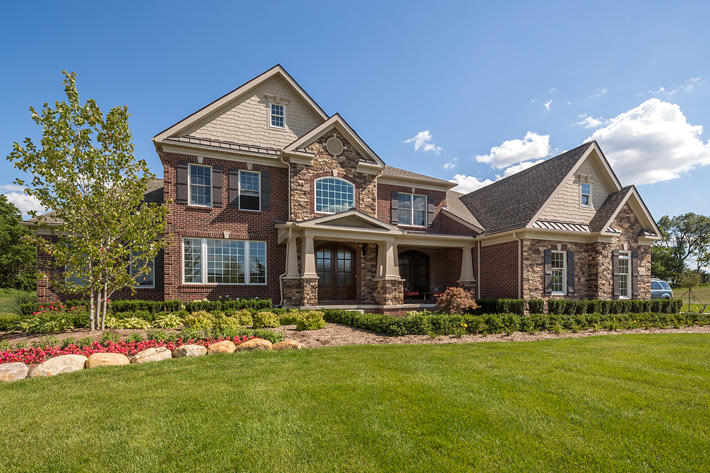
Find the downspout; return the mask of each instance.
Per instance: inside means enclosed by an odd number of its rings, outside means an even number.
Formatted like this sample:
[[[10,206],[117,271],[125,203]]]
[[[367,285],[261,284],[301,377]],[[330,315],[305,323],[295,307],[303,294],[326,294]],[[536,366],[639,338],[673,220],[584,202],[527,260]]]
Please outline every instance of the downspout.
[[[476,286],[477,290],[477,298],[480,299],[481,297],[481,276],[480,278],[481,270],[481,264],[480,266],[481,258],[481,240],[478,240],[477,245],[478,243],[477,254],[477,282]]]
[[[517,244],[517,290],[518,288],[517,298],[520,299],[522,298],[522,249],[521,251],[522,240],[518,237],[516,232],[513,232],[513,237]]]
[[[290,181],[291,173],[290,162],[287,163],[284,159],[283,152],[279,152],[279,160],[283,163],[287,165],[288,170],[287,203],[287,221],[290,221],[291,211],[290,203],[291,185],[291,179]],[[283,293],[283,278],[287,273],[286,271],[279,276],[280,300],[279,306],[282,307],[284,298]],[[288,256],[288,252],[285,258],[287,258],[285,268],[287,272]],[[289,227],[289,238],[290,240],[292,231]]]

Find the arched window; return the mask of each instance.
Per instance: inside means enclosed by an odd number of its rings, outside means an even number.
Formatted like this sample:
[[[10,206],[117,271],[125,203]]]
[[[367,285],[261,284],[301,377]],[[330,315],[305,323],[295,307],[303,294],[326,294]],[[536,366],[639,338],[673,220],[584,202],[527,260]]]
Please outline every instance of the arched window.
[[[319,213],[324,213],[331,214],[345,211],[354,207],[354,188],[353,184],[345,180],[333,177],[319,178],[315,182],[315,211]]]

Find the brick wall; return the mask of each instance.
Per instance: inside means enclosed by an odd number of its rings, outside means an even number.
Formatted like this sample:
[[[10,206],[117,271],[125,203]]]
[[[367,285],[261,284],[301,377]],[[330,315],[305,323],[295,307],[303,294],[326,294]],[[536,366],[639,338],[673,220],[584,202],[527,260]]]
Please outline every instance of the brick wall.
[[[253,297],[272,298],[276,304],[280,300],[279,277],[285,270],[286,245],[279,245],[274,220],[286,221],[287,217],[288,169],[254,164],[252,170],[269,172],[271,182],[270,209],[259,212],[242,211],[228,206],[228,176],[230,168],[247,169],[246,163],[204,158],[203,164],[221,166],[223,170],[222,195],[223,206],[206,209],[176,203],[176,166],[178,162],[197,163],[196,156],[166,153],[163,157],[164,169],[164,197],[166,201],[171,200],[168,216],[168,231],[171,235],[170,243],[165,252],[165,300],[177,299],[187,301],[205,298],[213,299],[222,296],[249,298]],[[182,237],[225,238],[225,232],[229,232],[229,239],[236,239],[266,241],[267,249],[267,285],[182,284]]]
[[[480,296],[483,298],[518,298],[518,242],[513,241],[494,245],[481,247],[481,262],[480,281],[478,281],[480,288]]]

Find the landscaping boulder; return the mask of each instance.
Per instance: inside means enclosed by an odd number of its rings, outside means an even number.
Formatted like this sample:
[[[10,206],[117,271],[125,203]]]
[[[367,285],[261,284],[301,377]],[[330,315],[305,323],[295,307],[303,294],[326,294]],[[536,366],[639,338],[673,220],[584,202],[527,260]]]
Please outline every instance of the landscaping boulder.
[[[84,369],[87,357],[80,355],[71,354],[67,355],[61,355],[50,359],[36,366],[30,371],[29,376],[31,378],[37,377],[52,376],[64,373],[68,373]]]
[[[301,343],[295,340],[286,340],[273,344],[271,348],[273,350],[282,350],[295,349],[299,350],[304,347]]]
[[[139,352],[131,358],[131,363],[147,363],[152,362],[161,361],[172,358],[171,352],[168,348],[164,347],[158,347],[154,348],[150,348]]]
[[[27,377],[29,371],[29,367],[25,363],[19,362],[0,364],[0,382],[10,382],[19,380],[23,379]]]
[[[183,357],[196,357],[203,356],[207,354],[207,348],[201,345],[190,344],[186,344],[181,346],[174,349],[172,354],[174,358]]]
[[[238,351],[256,350],[254,349],[261,350],[272,350],[272,343],[266,339],[255,338],[242,343],[238,347]]]
[[[208,353],[210,354],[229,353],[233,353],[236,349],[236,345],[232,341],[226,340],[222,340],[224,341],[217,342],[208,346]]]
[[[85,367],[88,369],[105,366],[120,366],[129,364],[130,362],[128,357],[119,353],[94,353],[88,357]]]

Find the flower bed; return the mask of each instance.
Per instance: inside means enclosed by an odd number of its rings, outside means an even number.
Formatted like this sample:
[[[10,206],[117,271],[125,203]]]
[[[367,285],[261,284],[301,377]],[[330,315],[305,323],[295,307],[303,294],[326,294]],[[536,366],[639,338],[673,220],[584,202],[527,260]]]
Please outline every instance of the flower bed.
[[[117,342],[113,341],[100,342],[96,341],[88,346],[80,346],[71,344],[63,348],[58,346],[24,348],[0,352],[0,363],[22,362],[29,365],[38,364],[56,356],[74,354],[88,357],[95,353],[120,353],[129,357],[139,352],[150,348],[165,347],[172,351],[181,345],[192,344],[202,345],[206,347],[214,343],[225,340],[231,341],[237,345],[257,337],[244,335],[242,336],[201,339],[178,339],[174,341],[158,340],[134,341],[122,340]]]

